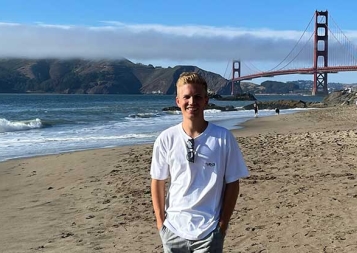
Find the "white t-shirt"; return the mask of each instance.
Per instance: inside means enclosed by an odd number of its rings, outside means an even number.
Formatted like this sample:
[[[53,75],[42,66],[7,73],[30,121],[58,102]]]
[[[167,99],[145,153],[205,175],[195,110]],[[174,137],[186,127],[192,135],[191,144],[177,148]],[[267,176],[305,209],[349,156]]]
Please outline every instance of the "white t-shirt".
[[[171,177],[170,187],[166,199],[166,218],[164,222],[165,226],[180,237],[190,240],[198,240],[203,238],[216,228],[219,221],[225,184],[236,181],[240,178],[245,177],[249,175],[246,165],[236,140],[230,131],[222,127],[209,123],[205,131],[200,135],[194,139],[194,146],[195,158],[194,163],[188,162],[186,158],[187,151],[186,146],[187,139],[191,139],[184,131],[181,123],[162,132],[158,137],[154,144],[153,155],[151,166],[151,178],[159,180],[164,180]]]

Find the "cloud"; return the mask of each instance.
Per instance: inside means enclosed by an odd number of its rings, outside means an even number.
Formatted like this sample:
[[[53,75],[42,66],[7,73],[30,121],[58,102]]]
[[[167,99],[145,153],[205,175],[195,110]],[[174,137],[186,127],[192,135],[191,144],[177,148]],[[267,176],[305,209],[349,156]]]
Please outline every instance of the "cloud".
[[[285,58],[295,46],[295,54],[303,49],[305,43],[301,43],[296,47],[298,39],[310,40],[309,45],[311,54],[301,55],[299,60],[312,62],[312,46],[311,33],[307,33],[301,38],[303,32],[290,30],[280,31],[269,29],[249,29],[230,27],[197,26],[193,25],[179,26],[170,26],[154,24],[128,24],[112,21],[103,21],[100,26],[80,26],[37,23],[33,24],[0,23],[0,57],[53,58],[116,59],[125,58],[146,61],[190,62],[191,61],[226,62],[233,59],[239,59],[243,61],[278,62]],[[352,41],[357,38],[357,31],[349,31],[344,34]],[[291,59],[296,55],[291,54]]]

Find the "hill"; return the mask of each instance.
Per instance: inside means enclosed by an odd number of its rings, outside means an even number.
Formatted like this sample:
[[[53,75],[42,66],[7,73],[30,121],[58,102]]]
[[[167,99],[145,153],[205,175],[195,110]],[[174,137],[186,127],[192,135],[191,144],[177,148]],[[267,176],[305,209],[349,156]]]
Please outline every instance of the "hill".
[[[260,94],[265,93],[265,87],[262,86],[251,82],[241,82],[240,85],[243,92],[247,93],[256,94]]]
[[[138,63],[134,63],[126,59],[118,60],[102,60],[94,61],[90,60],[74,59],[69,60],[47,59],[34,60],[30,59],[2,59],[0,62],[0,93],[17,93],[32,92],[55,93],[78,94],[150,94],[154,93],[163,94],[174,94],[176,80],[182,72],[189,71],[195,71],[202,75],[207,81],[209,89],[218,94],[229,94],[229,86],[226,79],[215,73],[203,70],[195,66],[178,66],[166,68],[158,67]],[[237,92],[241,92],[240,86]]]
[[[313,83],[313,81],[309,80],[300,80],[283,82],[275,81],[268,80],[263,82],[259,85],[251,82],[241,82],[240,86],[241,86],[243,93],[262,94],[293,94],[291,93],[300,94],[311,94]],[[328,88],[329,92],[337,91],[352,87],[356,87],[356,84],[337,83],[333,82],[328,82]]]

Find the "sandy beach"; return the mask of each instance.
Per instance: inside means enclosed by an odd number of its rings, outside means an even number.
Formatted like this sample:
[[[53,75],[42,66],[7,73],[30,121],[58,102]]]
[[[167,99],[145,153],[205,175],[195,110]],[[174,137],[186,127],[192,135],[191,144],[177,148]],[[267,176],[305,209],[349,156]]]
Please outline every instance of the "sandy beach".
[[[356,124],[357,110],[354,106],[310,110],[299,113],[254,119],[243,124],[243,129],[233,131],[238,141],[251,174],[248,178],[241,180],[241,191],[226,238],[224,252],[259,252],[263,253],[310,252],[357,252],[357,129]],[[0,162],[0,253],[43,252],[162,252],[160,238],[156,229],[150,194],[150,168],[152,144],[77,152]]]

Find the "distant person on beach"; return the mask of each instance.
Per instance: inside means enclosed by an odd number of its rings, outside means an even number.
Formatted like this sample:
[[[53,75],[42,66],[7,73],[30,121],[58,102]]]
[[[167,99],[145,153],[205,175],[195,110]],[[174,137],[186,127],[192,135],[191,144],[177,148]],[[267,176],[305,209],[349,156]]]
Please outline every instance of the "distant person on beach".
[[[279,108],[275,108],[276,115],[279,115],[280,113],[280,109]]]
[[[255,117],[259,116],[258,115],[258,105],[256,101],[255,101],[253,105],[255,114]]]
[[[159,135],[154,144],[150,174],[152,178],[151,187],[152,200],[158,229],[163,244],[164,252],[222,252],[229,221],[234,210],[239,192],[239,179],[248,176],[248,170],[236,140],[230,131],[205,120],[204,111],[209,99],[207,93],[207,83],[201,76],[193,72],[183,72],[176,83],[177,89],[176,105],[182,110],[182,122],[165,130]],[[170,177],[170,186],[166,193],[165,182]]]

